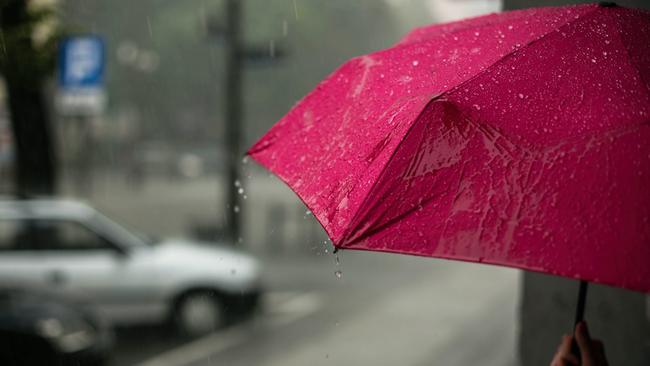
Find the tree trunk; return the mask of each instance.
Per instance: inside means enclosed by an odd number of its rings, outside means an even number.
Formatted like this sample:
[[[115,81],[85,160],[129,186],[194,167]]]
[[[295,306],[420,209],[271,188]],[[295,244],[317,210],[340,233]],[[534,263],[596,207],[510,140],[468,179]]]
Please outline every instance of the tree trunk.
[[[55,152],[45,100],[41,90],[30,90],[20,85],[15,85],[10,78],[7,78],[7,86],[10,116],[15,145],[15,157],[14,192],[20,196],[41,195],[53,195],[57,189],[56,159]]]

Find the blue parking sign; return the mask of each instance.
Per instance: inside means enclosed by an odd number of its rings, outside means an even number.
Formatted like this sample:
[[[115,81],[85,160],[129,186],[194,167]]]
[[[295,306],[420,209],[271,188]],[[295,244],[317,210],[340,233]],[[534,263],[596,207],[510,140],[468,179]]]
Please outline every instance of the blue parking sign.
[[[103,87],[104,79],[105,55],[105,46],[102,38],[94,35],[88,36],[77,36],[65,38],[60,44],[59,53],[59,85],[63,88],[97,88]]]
[[[57,96],[57,103],[60,112],[66,115],[98,115],[104,110],[106,103],[106,94],[104,90],[105,46],[104,40],[98,35],[85,35],[64,38],[59,45],[58,66],[58,74],[59,88]]]

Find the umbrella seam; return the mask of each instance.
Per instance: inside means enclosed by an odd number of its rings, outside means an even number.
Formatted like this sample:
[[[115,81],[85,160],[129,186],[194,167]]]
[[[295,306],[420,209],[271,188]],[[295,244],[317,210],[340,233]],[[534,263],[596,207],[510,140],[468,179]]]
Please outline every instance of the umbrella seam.
[[[515,49],[504,55],[495,62],[475,75],[455,86],[449,88],[434,96],[422,109],[415,120],[407,129],[403,136],[407,136],[419,121],[422,115],[432,103],[443,98],[447,95],[459,89],[487,72],[519,52],[544,39],[549,35],[559,30],[587,17],[596,14],[600,7],[596,7],[588,12],[570,20],[565,23],[560,27],[556,27],[549,31],[530,41],[523,46]],[[394,158],[397,152],[401,147],[404,140],[403,138],[393,151],[391,155],[384,165],[377,179],[375,180],[360,204],[351,217],[356,217],[363,207],[365,207],[368,200],[375,188],[377,184],[384,176],[388,166]],[[345,242],[349,237],[351,231],[358,225],[357,223],[363,220],[357,219],[355,225],[351,225],[342,233],[339,245],[352,244]]]
[[[399,149],[406,139],[402,138],[390,155],[389,159],[385,163],[376,179],[359,205],[351,217],[358,217],[357,215],[366,204],[371,193],[375,188],[378,181],[380,181],[384,175],[387,167],[393,159]],[[420,119],[422,115],[427,109],[429,105],[440,99],[443,96],[444,92],[432,97],[419,112],[413,123],[408,127],[403,136],[404,138],[409,134]],[[350,244],[344,242],[348,239],[350,232],[359,224],[355,223],[354,225],[349,225],[341,237],[339,245]]]

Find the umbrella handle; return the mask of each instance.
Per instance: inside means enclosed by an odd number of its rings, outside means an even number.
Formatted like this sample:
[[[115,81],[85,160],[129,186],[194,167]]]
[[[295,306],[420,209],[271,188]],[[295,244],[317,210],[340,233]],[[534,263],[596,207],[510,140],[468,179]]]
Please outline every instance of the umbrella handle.
[[[588,286],[588,282],[581,279],[580,284],[575,317],[573,330],[573,334],[575,334],[575,330],[577,326],[584,318],[584,313],[586,302],[586,298]],[[572,353],[580,360],[580,352],[574,336],[573,338],[571,348]]]

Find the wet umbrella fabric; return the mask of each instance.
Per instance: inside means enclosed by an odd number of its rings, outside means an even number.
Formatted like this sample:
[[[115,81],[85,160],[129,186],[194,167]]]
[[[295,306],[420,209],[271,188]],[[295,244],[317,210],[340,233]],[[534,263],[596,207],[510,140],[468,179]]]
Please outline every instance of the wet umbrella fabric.
[[[650,292],[650,70],[650,12],[594,4],[508,12],[414,30],[394,47],[350,60],[315,88],[249,150],[249,155],[276,174],[296,192],[321,223],[337,248],[393,252],[509,266]]]

